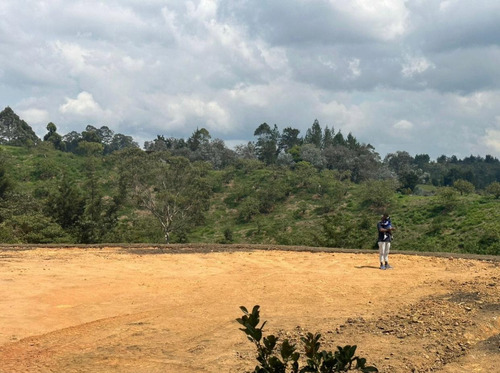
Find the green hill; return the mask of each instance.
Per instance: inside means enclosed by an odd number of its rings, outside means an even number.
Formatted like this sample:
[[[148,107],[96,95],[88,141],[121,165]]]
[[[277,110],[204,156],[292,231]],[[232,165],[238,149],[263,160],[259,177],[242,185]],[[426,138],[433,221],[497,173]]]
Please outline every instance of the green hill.
[[[316,168],[308,162],[297,162],[294,167],[267,165],[255,159],[237,159],[224,168],[216,170],[207,162],[192,162],[167,152],[145,152],[136,148],[125,149],[108,155],[81,155],[55,150],[50,143],[43,142],[36,146],[26,147],[0,146],[0,242],[8,243],[165,243],[165,228],[156,214],[181,206],[168,229],[171,242],[239,243],[319,246],[364,249],[374,249],[376,237],[376,224],[382,212],[388,211],[397,230],[392,247],[399,250],[477,253],[500,255],[500,199],[493,193],[470,191],[449,187],[436,187],[429,184],[418,185],[411,194],[401,194],[399,182],[393,178],[354,183],[347,172]],[[147,201],[159,204],[156,211],[147,205]]]

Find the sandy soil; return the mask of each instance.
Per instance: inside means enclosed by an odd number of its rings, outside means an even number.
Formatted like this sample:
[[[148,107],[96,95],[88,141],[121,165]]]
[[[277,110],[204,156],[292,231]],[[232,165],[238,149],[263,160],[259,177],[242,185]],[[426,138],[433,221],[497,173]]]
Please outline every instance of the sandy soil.
[[[247,372],[255,367],[254,350],[234,320],[241,315],[240,304],[250,308],[258,303],[268,332],[295,340],[308,331],[322,333],[323,348],[330,350],[344,344],[358,344],[358,354],[384,372],[496,372],[500,364],[500,269],[498,261],[392,254],[393,271],[378,270],[376,252],[350,253],[256,250],[216,251],[197,249],[186,253],[132,248],[32,248],[25,250],[0,247],[0,373],[24,372]]]

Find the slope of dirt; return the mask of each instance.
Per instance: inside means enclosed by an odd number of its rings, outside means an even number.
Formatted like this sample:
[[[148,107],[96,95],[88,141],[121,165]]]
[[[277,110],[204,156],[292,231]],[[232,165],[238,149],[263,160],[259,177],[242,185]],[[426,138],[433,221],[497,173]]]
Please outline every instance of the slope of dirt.
[[[358,353],[383,372],[493,372],[500,364],[500,270],[498,261],[427,256],[391,255],[394,270],[380,271],[376,253],[321,252],[270,250],[252,250],[248,247],[235,247],[228,251],[220,247],[199,246],[192,248],[159,251],[153,248],[60,248],[0,249],[0,372],[242,372],[254,370],[254,351],[234,319],[241,316],[239,306],[261,305],[261,318],[268,321],[266,331],[296,341],[307,332],[321,332],[324,349],[335,349],[337,345],[358,344]]]

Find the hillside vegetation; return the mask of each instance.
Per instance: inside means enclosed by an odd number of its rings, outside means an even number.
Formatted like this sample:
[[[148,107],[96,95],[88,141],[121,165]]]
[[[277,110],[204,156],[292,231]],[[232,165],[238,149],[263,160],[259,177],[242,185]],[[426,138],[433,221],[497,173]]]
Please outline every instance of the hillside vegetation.
[[[377,222],[382,212],[389,212],[396,227],[394,246],[398,250],[463,252],[500,255],[500,161],[490,156],[461,159],[443,156],[434,162],[425,154],[413,157],[403,151],[388,155],[382,161],[371,145],[360,144],[351,133],[346,137],[327,128],[323,130],[316,121],[303,139],[297,133],[290,127],[280,132],[264,123],[255,130],[257,141],[230,151],[219,139],[212,140],[206,129],[196,130],[188,140],[159,137],[145,144],[144,151],[127,136],[114,133],[106,127],[96,128],[89,125],[84,132],[59,136],[55,125],[49,122],[44,140],[34,139],[25,122],[19,123],[20,133],[15,132],[16,115],[10,110],[0,113],[0,127],[8,121],[9,132],[0,146],[0,241],[7,244],[26,243],[160,243],[170,242],[260,243],[370,249],[375,247]],[[23,133],[30,134],[25,142]]]

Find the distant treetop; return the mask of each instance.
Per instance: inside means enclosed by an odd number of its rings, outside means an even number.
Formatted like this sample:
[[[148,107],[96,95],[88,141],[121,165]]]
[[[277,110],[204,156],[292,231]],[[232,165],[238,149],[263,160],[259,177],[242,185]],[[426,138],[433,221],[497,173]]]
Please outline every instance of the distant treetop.
[[[31,127],[24,121],[19,118],[10,107],[6,107],[0,114],[0,145],[27,146],[35,145],[40,142],[40,140]]]

